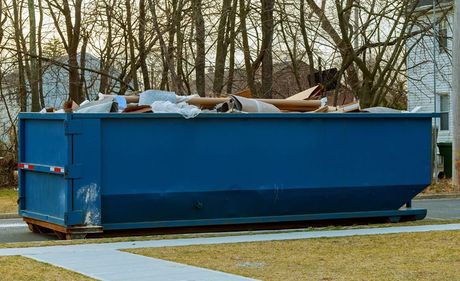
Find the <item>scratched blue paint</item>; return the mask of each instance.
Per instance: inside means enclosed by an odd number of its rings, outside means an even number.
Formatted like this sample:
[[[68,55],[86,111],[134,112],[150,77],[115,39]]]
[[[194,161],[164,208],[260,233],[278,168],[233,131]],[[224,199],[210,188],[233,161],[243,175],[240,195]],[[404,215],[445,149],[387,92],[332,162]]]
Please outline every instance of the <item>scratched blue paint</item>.
[[[32,171],[21,171],[20,192],[24,198],[21,207],[21,215],[47,221],[49,214],[57,222],[66,226],[79,225],[98,225],[106,229],[121,229],[157,227],[207,225],[374,216],[394,212],[424,189],[431,181],[431,114],[204,114],[189,120],[173,114],[38,114],[26,113],[20,115],[21,145],[20,162],[65,166],[66,176]],[[42,176],[26,176],[27,173],[41,173]]]

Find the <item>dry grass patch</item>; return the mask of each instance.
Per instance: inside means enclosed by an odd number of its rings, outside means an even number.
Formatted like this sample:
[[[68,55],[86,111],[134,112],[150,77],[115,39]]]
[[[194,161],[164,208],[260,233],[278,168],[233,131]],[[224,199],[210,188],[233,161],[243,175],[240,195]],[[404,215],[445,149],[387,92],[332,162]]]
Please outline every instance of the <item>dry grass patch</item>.
[[[304,240],[230,244],[174,247],[141,249],[129,250],[129,252],[217,270],[263,280],[387,280],[460,280],[460,231],[417,233],[349,237],[341,238],[308,239]]]
[[[440,180],[436,183],[434,183],[425,189],[421,195],[444,194],[451,194],[460,193],[460,187],[452,185],[452,180],[450,179],[443,179],[441,180]]]
[[[11,256],[7,257],[0,257],[0,280],[5,281],[25,281],[36,280],[59,281],[89,281],[94,279],[54,266],[23,257],[17,256]]]
[[[18,194],[16,190],[8,188],[0,188],[0,213],[16,213],[18,210],[17,200],[18,198]]]

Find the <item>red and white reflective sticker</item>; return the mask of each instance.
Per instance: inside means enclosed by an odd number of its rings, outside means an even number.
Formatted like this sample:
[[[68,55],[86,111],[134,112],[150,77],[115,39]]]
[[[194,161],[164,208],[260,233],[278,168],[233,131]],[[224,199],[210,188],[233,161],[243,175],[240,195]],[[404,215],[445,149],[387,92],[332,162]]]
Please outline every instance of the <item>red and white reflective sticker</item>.
[[[19,162],[18,167],[22,169],[34,170],[35,168],[35,166],[30,164],[26,164],[20,163]]]
[[[60,173],[64,173],[64,168],[60,167],[58,167],[50,166],[50,171],[53,172]]]

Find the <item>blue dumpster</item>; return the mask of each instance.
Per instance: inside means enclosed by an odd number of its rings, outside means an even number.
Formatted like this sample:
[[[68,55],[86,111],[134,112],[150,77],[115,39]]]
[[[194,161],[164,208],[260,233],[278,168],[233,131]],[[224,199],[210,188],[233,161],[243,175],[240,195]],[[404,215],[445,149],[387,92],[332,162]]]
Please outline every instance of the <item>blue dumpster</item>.
[[[45,227],[68,236],[107,230],[245,224],[376,217],[424,219],[427,210],[401,208],[431,183],[431,114],[376,114],[366,113],[344,114],[319,113],[245,114],[202,114],[195,118],[187,120],[176,114],[49,114],[21,113],[20,117],[19,166],[19,213],[35,232]]]

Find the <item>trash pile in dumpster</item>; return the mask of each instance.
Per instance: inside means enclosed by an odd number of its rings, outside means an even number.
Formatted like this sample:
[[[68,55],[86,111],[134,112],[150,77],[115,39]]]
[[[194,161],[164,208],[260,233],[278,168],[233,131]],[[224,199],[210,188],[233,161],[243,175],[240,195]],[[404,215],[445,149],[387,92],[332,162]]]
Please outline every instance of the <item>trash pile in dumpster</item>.
[[[185,96],[181,96],[177,95],[173,92],[158,90],[147,90],[137,95],[109,95],[99,94],[98,101],[85,101],[79,105],[72,101],[67,101],[64,105],[62,109],[46,108],[41,111],[41,113],[125,113],[175,113],[180,114],[187,119],[195,117],[203,112],[214,113],[230,113],[234,112],[257,113],[318,112],[324,113],[328,112],[335,113],[360,112],[389,113],[400,112],[402,111],[382,107],[378,107],[361,110],[358,100],[342,106],[334,107],[327,105],[327,98],[323,97],[324,90],[321,84],[313,87],[285,99],[261,99],[253,98],[250,91],[246,90],[227,97],[201,97],[197,95]]]

